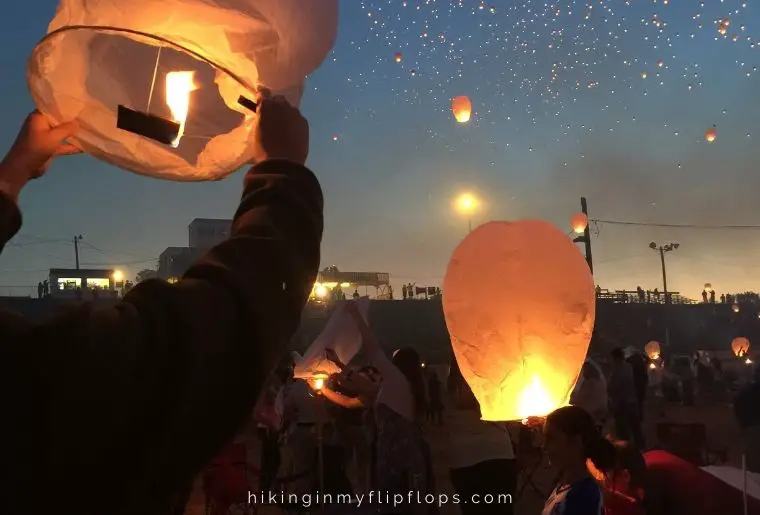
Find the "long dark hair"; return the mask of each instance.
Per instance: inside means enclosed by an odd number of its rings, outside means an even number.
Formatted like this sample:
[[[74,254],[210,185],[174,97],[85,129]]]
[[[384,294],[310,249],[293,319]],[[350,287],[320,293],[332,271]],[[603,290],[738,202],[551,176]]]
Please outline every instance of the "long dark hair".
[[[582,408],[573,405],[559,408],[546,417],[546,424],[554,427],[569,437],[580,437],[584,450],[584,457],[592,462],[595,468],[603,472],[610,471],[615,467],[617,459],[615,446],[600,433],[592,416]]]
[[[403,373],[410,385],[415,405],[415,412],[418,414],[424,414],[427,409],[426,389],[422,369],[422,361],[418,353],[412,348],[407,347],[397,350],[392,357],[393,364]]]

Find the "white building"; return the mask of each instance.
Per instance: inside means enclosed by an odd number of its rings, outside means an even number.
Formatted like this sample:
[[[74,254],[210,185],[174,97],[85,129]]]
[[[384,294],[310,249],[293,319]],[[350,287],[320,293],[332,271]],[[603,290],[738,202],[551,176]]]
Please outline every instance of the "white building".
[[[192,220],[188,228],[188,247],[170,247],[164,250],[159,257],[158,277],[170,281],[175,280],[183,275],[191,265],[207,251],[214,246],[228,238],[233,220],[217,219],[199,219]]]

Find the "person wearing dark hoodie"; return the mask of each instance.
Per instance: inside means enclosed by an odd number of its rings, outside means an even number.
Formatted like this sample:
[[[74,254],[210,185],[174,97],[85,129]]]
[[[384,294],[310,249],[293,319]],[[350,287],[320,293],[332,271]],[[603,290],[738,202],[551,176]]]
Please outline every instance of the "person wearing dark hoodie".
[[[33,515],[55,512],[62,515],[150,515],[171,512],[173,500],[233,437],[249,418],[264,381],[299,324],[302,311],[318,272],[323,224],[323,198],[318,180],[304,165],[308,152],[308,122],[282,98],[260,98],[251,138],[255,164],[245,175],[242,199],[235,214],[229,238],[200,258],[175,285],[157,279],[140,282],[117,304],[102,308],[86,302],[39,324],[12,313],[0,312],[0,401],[4,420],[0,434],[0,514]],[[77,133],[76,121],[53,126],[40,112],[30,114],[0,167],[0,250],[20,230],[22,218],[17,202],[23,186],[41,175],[56,156],[78,151],[65,141]]]

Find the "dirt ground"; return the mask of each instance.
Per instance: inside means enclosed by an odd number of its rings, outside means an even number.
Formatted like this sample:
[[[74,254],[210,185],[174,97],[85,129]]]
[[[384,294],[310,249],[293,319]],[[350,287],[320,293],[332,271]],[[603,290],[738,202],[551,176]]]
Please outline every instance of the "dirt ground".
[[[644,428],[649,447],[656,447],[655,424],[660,421],[673,422],[697,422],[704,423],[707,429],[709,446],[723,446],[728,448],[728,465],[740,466],[741,433],[734,420],[732,406],[724,400],[698,398],[695,407],[685,407],[666,403],[660,398],[651,398],[646,402]],[[448,494],[452,492],[444,450],[448,438],[445,427],[428,426],[425,432],[433,451],[436,480],[439,492]],[[545,498],[528,486],[519,498],[515,495],[515,513],[521,515],[540,515]],[[556,473],[545,462],[534,475],[534,482],[546,494],[552,489]],[[186,515],[204,515],[204,496],[199,482],[187,507]],[[453,424],[462,425],[455,419],[459,416],[456,411],[446,410],[444,418],[444,426]],[[442,506],[441,515],[458,515],[459,511],[454,505]],[[260,513],[274,512],[279,510],[263,509]],[[256,449],[250,459],[255,461]]]

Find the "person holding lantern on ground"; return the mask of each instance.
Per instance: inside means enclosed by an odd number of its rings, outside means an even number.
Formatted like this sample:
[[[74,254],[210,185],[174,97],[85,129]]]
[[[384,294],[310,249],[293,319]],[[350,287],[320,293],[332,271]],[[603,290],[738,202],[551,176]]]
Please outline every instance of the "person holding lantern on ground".
[[[420,427],[426,415],[426,395],[421,359],[414,349],[406,348],[397,350],[391,360],[386,356],[353,301],[348,301],[344,307],[352,316],[362,335],[363,350],[379,373],[381,381],[378,387],[353,369],[346,369],[336,378],[343,389],[357,393],[357,397],[348,397],[328,388],[323,388],[322,392],[327,399],[344,407],[355,408],[373,406],[373,417],[375,428],[375,437],[373,459],[372,489],[391,495],[401,494],[406,500],[409,492],[418,492],[422,496],[435,492],[431,452]],[[438,511],[435,505],[402,504],[398,506],[385,503],[379,505],[380,512],[386,514],[424,514]]]
[[[282,98],[259,98],[252,136],[256,164],[245,175],[243,194],[228,238],[199,259],[175,285],[156,279],[142,282],[129,291],[118,304],[102,308],[87,303],[40,324],[11,313],[0,313],[0,400],[6,420],[0,439],[3,483],[0,489],[0,513],[49,514],[52,498],[59,513],[99,514],[108,506],[112,513],[156,513],[170,510],[172,500],[233,437],[252,412],[263,383],[285,345],[299,325],[301,314],[317,275],[323,226],[323,198],[318,180],[304,165],[308,152],[308,122]],[[77,132],[76,121],[54,126],[38,111],[29,116],[0,167],[0,249],[21,229],[18,195],[29,181],[42,176],[54,157],[77,151],[63,142]]]

